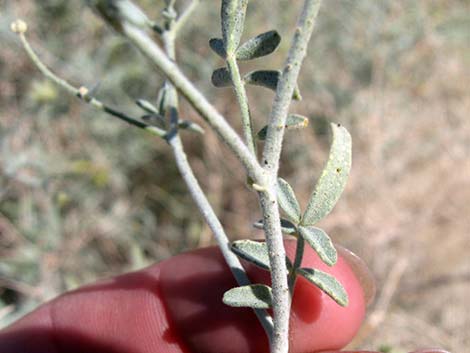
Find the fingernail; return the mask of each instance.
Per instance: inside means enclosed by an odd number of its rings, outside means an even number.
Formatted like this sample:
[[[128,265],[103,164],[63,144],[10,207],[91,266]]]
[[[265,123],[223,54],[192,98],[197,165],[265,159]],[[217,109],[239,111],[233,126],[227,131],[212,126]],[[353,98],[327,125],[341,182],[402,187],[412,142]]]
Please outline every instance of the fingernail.
[[[340,245],[334,244],[339,254],[349,265],[355,274],[359,281],[363,289],[366,305],[370,305],[373,301],[375,297],[376,289],[376,285],[375,280],[371,272],[363,260],[355,254],[349,250],[345,248]]]

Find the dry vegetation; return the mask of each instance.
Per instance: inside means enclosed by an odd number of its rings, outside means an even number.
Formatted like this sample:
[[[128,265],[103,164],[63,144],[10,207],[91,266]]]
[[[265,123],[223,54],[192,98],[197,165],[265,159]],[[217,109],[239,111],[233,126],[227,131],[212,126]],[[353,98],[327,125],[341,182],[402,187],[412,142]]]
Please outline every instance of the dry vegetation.
[[[470,345],[470,313],[466,302],[470,296],[470,109],[470,21],[470,3],[465,0],[418,1],[326,0],[299,84],[305,100],[291,108],[312,118],[309,130],[289,132],[281,171],[305,201],[327,153],[326,121],[341,121],[351,130],[355,144],[353,172],[345,195],[323,226],[336,241],[350,247],[367,261],[376,276],[379,290],[365,326],[353,345],[402,352],[418,346],[438,346],[461,353]],[[148,75],[153,69],[129,46],[106,28],[80,2],[53,0],[37,2],[0,0],[0,325],[4,325],[51,296],[102,276],[119,273],[169,257],[183,250],[210,244],[212,239],[180,181],[166,145],[105,116],[66,96],[44,80],[23,54],[14,35],[9,32],[8,25],[18,15],[30,23],[30,38],[44,60],[58,73],[75,83],[91,86],[100,81],[99,97],[125,110],[136,111],[131,100],[142,97],[152,100],[162,77]],[[250,225],[259,216],[256,198],[245,188],[242,170],[210,132],[204,137],[185,135],[193,165],[231,237],[261,236]],[[238,124],[237,107],[231,92],[210,87],[210,72],[220,64],[207,45],[208,38],[218,34],[217,7],[207,0],[201,7],[178,52],[184,69],[232,122]],[[267,2],[252,1],[246,36],[277,27],[285,40],[270,67],[276,69],[281,62],[297,11],[290,1],[279,1],[278,9]],[[271,94],[256,88],[249,91],[257,124],[261,127],[268,111]],[[139,1],[153,14],[159,14],[152,1]],[[188,107],[184,107],[187,116],[200,121]]]

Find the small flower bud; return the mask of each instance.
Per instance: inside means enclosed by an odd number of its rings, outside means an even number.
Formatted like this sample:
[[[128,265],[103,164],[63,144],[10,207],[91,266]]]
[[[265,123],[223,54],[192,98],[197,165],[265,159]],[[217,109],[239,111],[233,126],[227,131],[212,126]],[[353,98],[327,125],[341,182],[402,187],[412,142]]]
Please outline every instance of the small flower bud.
[[[12,22],[10,27],[13,32],[15,33],[22,34],[26,32],[28,28],[27,23],[22,20],[19,19],[13,22]]]
[[[80,96],[81,97],[85,97],[89,92],[89,91],[86,87],[82,86],[81,86],[78,91],[78,92]]]

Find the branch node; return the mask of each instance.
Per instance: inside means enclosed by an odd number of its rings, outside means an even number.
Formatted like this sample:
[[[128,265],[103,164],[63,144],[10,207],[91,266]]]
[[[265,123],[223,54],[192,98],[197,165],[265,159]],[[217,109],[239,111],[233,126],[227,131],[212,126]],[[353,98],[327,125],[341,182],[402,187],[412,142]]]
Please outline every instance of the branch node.
[[[266,192],[267,190],[268,189],[264,186],[254,183],[252,185],[253,189],[259,192]]]

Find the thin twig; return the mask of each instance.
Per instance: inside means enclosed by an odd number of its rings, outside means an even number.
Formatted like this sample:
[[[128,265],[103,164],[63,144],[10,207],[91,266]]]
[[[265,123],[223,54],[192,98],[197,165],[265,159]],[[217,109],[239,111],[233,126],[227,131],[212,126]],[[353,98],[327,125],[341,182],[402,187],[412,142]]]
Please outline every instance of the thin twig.
[[[251,116],[248,103],[248,99],[246,91],[245,86],[241,78],[239,69],[235,56],[227,57],[227,67],[230,73],[234,89],[241,112],[243,132],[244,132],[245,140],[252,154],[255,156],[257,155],[256,148],[255,139],[253,133],[253,129]]]
[[[179,135],[175,134],[169,141],[174,153],[178,169],[188,188],[192,197],[199,209],[202,215],[212,231],[216,241],[227,264],[231,270],[238,284],[241,286],[251,284],[238,258],[230,249],[230,242],[219,220],[213,210],[198,182],[194,175],[186,157]],[[266,332],[269,340],[271,340],[273,329],[272,319],[265,310],[255,309],[254,310],[259,320]]]
[[[314,26],[317,15],[321,4],[321,0],[305,0],[300,18],[296,28],[291,48],[290,48],[285,66],[279,81],[270,116],[265,144],[263,152],[264,168],[273,174],[277,174],[279,163],[286,121],[290,104],[297,81],[302,62],[306,54],[308,45]]]
[[[196,9],[200,2],[200,0],[191,0],[190,4],[188,5],[182,13],[177,19],[173,26],[173,29],[175,36],[178,36],[179,32],[184,26],[187,22],[188,20]]]
[[[190,192],[190,193],[200,212],[212,231],[219,248],[226,262],[237,282],[239,286],[242,286],[251,284],[241,263],[237,256],[231,251],[229,239],[215,212],[200,186],[198,181],[189,163],[178,131],[168,138],[168,142],[172,148],[176,163],[179,171]],[[162,38],[167,56],[172,60],[176,61],[175,50],[176,28],[173,26],[171,30],[164,32]],[[272,319],[267,311],[259,309],[253,309],[265,331],[269,341],[271,343],[273,332],[273,324]],[[176,89],[171,83],[167,81],[167,88],[172,99],[176,109],[178,109],[178,102]]]
[[[267,135],[263,153],[263,159],[264,169],[267,173],[267,184],[265,184],[266,192],[259,193],[261,206],[263,213],[264,227],[271,267],[271,275],[273,296],[274,328],[275,333],[272,345],[272,352],[281,353],[288,353],[290,304],[288,281],[286,275],[285,251],[280,224],[280,219],[276,193],[276,182],[279,166],[279,162],[288,110],[297,81],[302,61],[306,54],[308,44],[314,25],[314,20],[319,10],[321,0],[305,0],[285,66],[279,81],[269,121]]]
[[[295,257],[293,265],[289,275],[289,281],[288,286],[289,284],[290,297],[290,301],[291,303],[295,287],[296,280],[297,278],[296,271],[301,265],[304,253],[304,250],[305,242],[302,236],[297,236],[296,249]]]
[[[32,61],[45,77],[51,80],[71,95],[78,98],[94,107],[115,117],[132,125],[145,130],[153,134],[162,137],[167,133],[165,131],[154,126],[149,125],[141,121],[131,117],[124,113],[116,110],[104,104],[104,103],[97,99],[88,95],[88,90],[83,86],[79,88],[75,87],[65,80],[59,77],[50,70],[39,58],[30,45],[24,33],[19,33],[20,39],[25,50]]]
[[[187,160],[179,135],[176,134],[167,140],[173,150],[179,170],[204,218],[213,232],[216,240],[227,263],[239,285],[248,285],[250,282],[245,271],[236,255],[232,253],[229,247],[230,242],[221,224],[197,181]],[[62,88],[68,93],[101,110],[113,116],[161,137],[167,137],[166,132],[153,126],[148,125],[125,114],[110,108],[95,98],[88,96],[85,87],[77,88],[56,75],[41,61],[32,48],[26,38],[23,32],[18,32],[19,36],[28,55],[44,76],[50,79]],[[272,337],[273,327],[272,319],[266,311],[256,309],[255,312],[269,339]],[[162,36],[166,50],[171,58],[175,56],[175,49],[174,44],[175,36],[173,32],[164,32]],[[177,96],[175,91],[174,94],[169,93],[174,99],[173,103],[177,105]]]
[[[289,343],[288,339],[290,310],[289,307],[289,293],[287,277],[287,271],[285,257],[286,255],[280,225],[280,220],[279,209],[276,196],[276,189],[273,182],[269,182],[265,188],[265,192],[259,192],[260,205],[262,210],[264,228],[270,263],[273,300],[273,311],[274,315],[273,320],[275,333],[272,344],[272,353],[287,353]]]
[[[181,71],[178,67],[153,41],[146,32],[139,29],[133,26],[124,25],[124,35],[169,79],[177,89],[189,102],[194,108],[209,124],[216,132],[225,144],[230,148],[246,169],[248,174],[255,182],[262,183],[265,179],[263,170],[254,156],[243,142],[240,137],[227,122],[225,118],[217,111]]]

